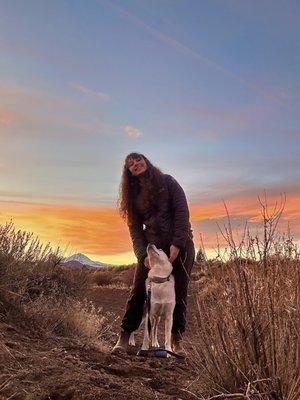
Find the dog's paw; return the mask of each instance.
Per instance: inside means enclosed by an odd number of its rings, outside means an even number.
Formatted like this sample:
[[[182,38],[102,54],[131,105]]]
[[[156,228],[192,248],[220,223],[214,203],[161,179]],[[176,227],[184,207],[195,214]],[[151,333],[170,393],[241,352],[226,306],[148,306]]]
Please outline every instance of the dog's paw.
[[[131,346],[135,346],[135,340],[134,333],[132,332],[129,339],[129,345]]]

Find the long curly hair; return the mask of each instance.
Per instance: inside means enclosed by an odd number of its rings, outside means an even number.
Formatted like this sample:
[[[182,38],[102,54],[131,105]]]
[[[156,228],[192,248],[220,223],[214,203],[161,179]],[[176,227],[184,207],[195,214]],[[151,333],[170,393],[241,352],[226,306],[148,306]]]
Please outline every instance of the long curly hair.
[[[126,156],[123,167],[119,189],[118,208],[121,216],[130,226],[133,222],[136,214],[135,204],[134,200],[141,190],[141,182],[138,177],[132,175],[128,168],[127,163],[129,159],[136,159],[142,157],[146,161],[147,169],[145,172],[145,178],[143,181],[143,205],[146,211],[150,211],[155,207],[155,203],[157,196],[157,194],[164,184],[163,173],[149,161],[147,157],[140,153],[132,152]]]

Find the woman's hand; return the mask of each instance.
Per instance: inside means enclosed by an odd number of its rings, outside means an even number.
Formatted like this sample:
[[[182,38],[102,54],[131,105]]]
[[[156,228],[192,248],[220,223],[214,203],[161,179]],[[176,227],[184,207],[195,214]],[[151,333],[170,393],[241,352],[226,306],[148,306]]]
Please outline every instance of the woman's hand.
[[[144,260],[144,266],[149,269],[151,269],[151,266],[150,265],[148,255]]]
[[[172,264],[175,259],[176,259],[178,255],[180,250],[181,249],[174,245],[171,245],[170,248],[170,255],[169,260],[171,264]]]

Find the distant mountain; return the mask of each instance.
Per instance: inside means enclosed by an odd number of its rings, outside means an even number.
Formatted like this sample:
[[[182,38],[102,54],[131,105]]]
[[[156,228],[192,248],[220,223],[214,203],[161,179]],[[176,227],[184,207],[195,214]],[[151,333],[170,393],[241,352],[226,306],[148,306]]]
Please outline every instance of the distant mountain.
[[[85,266],[93,268],[101,268],[106,267],[111,265],[99,262],[97,262],[92,260],[85,255],[81,253],[77,253],[65,259],[62,262],[62,264],[66,264],[74,267],[78,267]]]

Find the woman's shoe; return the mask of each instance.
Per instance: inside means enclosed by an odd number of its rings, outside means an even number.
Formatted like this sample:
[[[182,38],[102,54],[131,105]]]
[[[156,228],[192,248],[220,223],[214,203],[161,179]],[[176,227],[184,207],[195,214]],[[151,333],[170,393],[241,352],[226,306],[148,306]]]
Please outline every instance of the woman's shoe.
[[[182,357],[186,357],[186,354],[183,348],[182,347],[182,335],[179,333],[172,333],[171,336],[171,347],[173,352]]]
[[[117,342],[113,348],[111,352],[111,354],[115,354],[126,353],[128,349],[129,343],[130,334],[132,333],[122,330],[119,335],[119,338]]]

